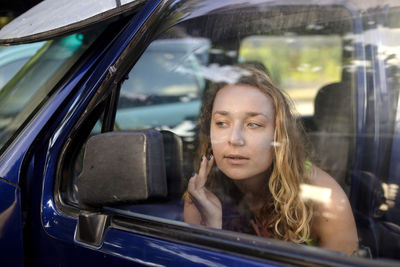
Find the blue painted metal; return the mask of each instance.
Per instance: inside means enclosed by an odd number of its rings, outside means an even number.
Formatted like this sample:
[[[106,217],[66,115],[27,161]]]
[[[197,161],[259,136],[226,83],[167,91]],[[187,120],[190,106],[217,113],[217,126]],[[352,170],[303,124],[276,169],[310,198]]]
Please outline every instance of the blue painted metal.
[[[128,43],[127,39],[132,38],[146,20],[153,10],[159,3],[159,1],[154,1],[145,7],[143,11],[137,16],[137,19],[132,20],[123,33],[118,38],[113,46],[97,65],[92,74],[83,84],[71,100],[64,112],[65,116],[55,130],[55,134],[50,139],[45,152],[43,152],[43,156],[49,155],[46,157],[43,187],[42,212],[42,223],[46,232],[52,236],[65,240],[73,241],[76,224],[76,218],[67,217],[59,213],[55,206],[53,195],[53,184],[54,186],[58,156],[66,139],[68,134],[86,107],[92,96],[95,94],[98,87],[107,74],[109,67],[113,65],[121,53]]]
[[[96,63],[101,57],[107,49],[105,46],[102,51],[100,51],[87,61],[83,65],[67,83],[50,97],[46,103],[30,122],[29,126],[25,128],[1,156],[0,165],[0,176],[9,181],[16,184],[20,183],[20,175],[21,166],[29,148],[37,138],[40,133],[48,126],[49,120],[53,118],[56,115],[62,115],[58,110],[61,105],[64,104],[65,100],[72,92],[83,77],[92,75],[91,71],[94,67]]]
[[[180,244],[161,240],[140,235],[126,232],[122,234],[120,230],[110,229],[107,234],[107,239],[104,243],[102,250],[108,254],[113,255],[127,255],[124,257],[133,263],[139,263],[140,265],[161,266],[213,266],[217,267],[230,266],[280,266],[275,264],[259,262],[249,259],[208,250]]]
[[[360,167],[362,163],[362,159],[364,151],[364,146],[363,148],[364,140],[363,135],[366,125],[366,112],[365,110],[367,102],[367,91],[365,71],[365,66],[358,66],[356,70],[356,80],[354,85],[356,89],[356,115],[355,119],[356,125],[356,141],[355,139],[356,147],[355,152],[354,167],[352,177],[352,182],[350,198],[351,207],[355,208],[358,204],[357,194],[359,186],[359,180],[354,177],[360,177]],[[349,10],[352,12],[353,20],[354,33],[357,34],[362,35],[363,31],[363,24],[362,20],[361,15],[357,9],[351,5],[349,5]],[[361,62],[365,62],[365,53],[363,44],[359,42],[354,44],[355,52],[355,58]]]
[[[15,185],[1,179],[0,180],[0,195],[1,199],[0,204],[0,248],[1,260],[0,264],[3,266],[24,266],[23,249],[23,245],[21,211],[20,189]]]

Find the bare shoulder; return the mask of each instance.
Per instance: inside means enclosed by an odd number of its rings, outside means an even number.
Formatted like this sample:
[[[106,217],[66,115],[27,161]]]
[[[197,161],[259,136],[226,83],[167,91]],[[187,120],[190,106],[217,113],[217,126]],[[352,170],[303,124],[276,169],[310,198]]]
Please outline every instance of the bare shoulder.
[[[312,171],[311,182],[314,186],[327,189],[331,192],[331,198],[337,199],[344,198],[347,200],[347,197],[345,193],[341,187],[332,176],[331,176],[326,172],[314,165],[312,167]]]
[[[317,188],[322,192],[323,197],[314,200],[314,216],[312,226],[313,237],[319,241],[321,247],[344,252],[350,256],[358,247],[358,240],[356,227],[354,218],[349,201],[346,195],[339,184],[327,173],[314,165],[312,169],[311,185]]]
[[[327,173],[316,166],[312,167],[311,185],[318,189],[317,192],[320,192],[321,198],[315,200],[314,206],[316,211],[320,213],[330,214],[334,214],[339,215],[339,213],[348,213],[352,216],[350,204],[346,194],[341,187],[336,181],[336,180]]]

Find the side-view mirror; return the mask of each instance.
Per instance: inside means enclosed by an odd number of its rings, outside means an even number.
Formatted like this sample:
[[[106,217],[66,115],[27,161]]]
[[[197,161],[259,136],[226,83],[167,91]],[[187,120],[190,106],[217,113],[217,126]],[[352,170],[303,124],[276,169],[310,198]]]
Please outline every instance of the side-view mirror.
[[[82,208],[93,208],[105,206],[122,205],[157,197],[166,197],[168,192],[164,155],[163,136],[159,131],[152,129],[138,131],[110,132],[93,136],[88,141],[86,145],[83,162],[83,169],[78,179],[78,193],[79,203]]]
[[[173,133],[168,133],[169,138],[165,138],[159,131],[150,129],[138,131],[110,132],[93,136],[87,141],[84,154],[82,171],[78,178],[78,197],[81,210],[79,216],[75,236],[76,241],[92,246],[99,247],[103,241],[106,230],[110,223],[110,216],[101,212],[99,208],[106,206],[112,206],[128,204],[153,198],[166,197],[168,193],[163,140],[167,139],[174,140]],[[173,147],[167,145],[167,150],[174,151]]]

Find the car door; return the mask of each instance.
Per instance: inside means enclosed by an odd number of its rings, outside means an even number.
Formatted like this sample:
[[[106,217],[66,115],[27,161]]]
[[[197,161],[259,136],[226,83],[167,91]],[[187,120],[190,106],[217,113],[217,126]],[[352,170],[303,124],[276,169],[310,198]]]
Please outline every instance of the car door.
[[[103,81],[96,95],[84,109],[78,121],[70,121],[63,125],[66,135],[54,136],[52,149],[63,154],[42,153],[49,155],[47,164],[55,171],[46,173],[45,179],[52,182],[45,183],[42,205],[48,204],[49,210],[42,215],[42,221],[50,224],[47,230],[54,236],[61,219],[66,226],[65,218],[71,217],[67,236],[73,236],[78,247],[91,247],[96,253],[122,256],[129,262],[166,265],[177,264],[234,265],[283,264],[287,263],[304,264],[355,264],[372,265],[376,263],[358,258],[347,258],[333,252],[251,236],[235,232],[223,231],[185,224],[182,215],[182,195],[185,181],[193,169],[192,163],[196,148],[196,122],[202,97],[207,86],[207,79],[222,79],[229,74],[229,66],[237,62],[245,61],[255,65],[256,59],[265,61],[267,69],[279,80],[279,75],[293,86],[289,93],[299,102],[304,122],[312,119],[315,95],[324,84],[339,83],[346,94],[342,95],[335,90],[343,106],[354,107],[356,99],[350,97],[357,86],[351,83],[354,77],[365,75],[362,69],[348,74],[340,56],[346,41],[342,40],[348,32],[362,33],[358,18],[351,13],[358,11],[345,5],[337,7],[321,1],[321,8],[305,3],[294,6],[289,4],[269,6],[268,2],[247,4],[240,1],[229,3],[204,1],[200,3],[190,1],[179,3],[166,1],[161,3],[146,23],[146,39],[128,35],[132,30],[127,26],[124,37],[131,42],[109,71],[110,76]],[[100,210],[81,203],[79,195],[79,175],[86,160],[82,160],[86,139],[101,132],[112,132],[141,131],[147,128],[152,128],[173,133],[182,145],[181,150],[173,155],[179,163],[173,173],[176,189],[173,196],[128,203],[112,201],[108,204],[102,204]],[[347,181],[346,172],[353,167],[350,153],[354,140],[354,113],[347,114],[340,108],[335,108],[333,118],[325,115],[317,126],[311,125],[318,120],[309,122],[309,131],[325,139],[315,141],[326,163],[333,153],[323,153],[330,149],[321,146],[336,137],[335,144],[346,158],[334,168],[326,171],[341,173],[337,180],[345,187],[350,185]],[[299,58],[304,57],[303,52],[315,45],[322,61],[336,66],[333,77],[328,71],[320,75],[317,61],[299,60],[296,71],[307,74],[297,81],[297,73],[286,74],[268,63],[272,58],[251,54],[270,46],[273,52],[278,48],[286,49],[283,44],[293,43],[293,37],[300,48]],[[324,123],[343,117],[351,119],[349,128],[326,129]],[[305,83],[322,76],[312,89],[299,93],[299,82]],[[255,20],[255,26],[249,22],[248,27],[232,23],[237,18]],[[357,42],[349,43],[357,51],[349,57],[356,62],[359,52]],[[267,40],[253,38],[261,32],[269,36]],[[275,35],[272,27],[277,26],[284,38]],[[292,19],[288,22],[275,14],[283,14]],[[259,21],[252,16],[263,14],[256,17],[273,19]],[[84,231],[96,233],[85,237],[81,235]],[[55,209],[61,212],[58,217],[53,214]],[[327,50],[320,50],[318,46],[328,46]],[[116,158],[118,150],[110,149]],[[334,35],[325,35],[329,28]],[[281,62],[289,63],[293,56]],[[107,155],[107,148],[99,152]],[[101,197],[101,192],[95,190],[97,196]],[[327,106],[323,100],[318,105]],[[328,39],[325,43],[320,36]]]
[[[302,119],[309,122],[309,132],[324,137],[318,144],[337,136],[340,145],[347,144],[342,153],[347,156],[353,142],[346,131],[332,133],[325,130],[323,123],[315,128],[312,122],[314,95],[324,83],[342,82],[340,57],[336,53],[341,50],[341,39],[348,30],[360,32],[357,10],[346,5],[331,5],[330,1],[321,1],[316,5],[288,1],[283,4],[272,4],[268,1],[150,1],[135,15],[112,23],[94,43],[94,53],[88,53],[77,69],[62,85],[18,135],[6,152],[0,166],[0,173],[6,177],[18,177],[22,188],[28,193],[25,202],[27,214],[25,232],[26,260],[33,265],[63,265],[82,266],[91,264],[127,266],[140,265],[275,266],[292,264],[299,265],[353,265],[374,266],[383,262],[355,257],[346,257],[339,253],[313,247],[223,230],[219,230],[183,223],[181,194],[185,191],[185,181],[190,175],[196,147],[197,119],[202,97],[207,87],[207,79],[224,78],[230,70],[227,66],[244,61],[254,65],[262,61],[275,79],[285,81],[292,85],[290,93],[303,109]],[[166,142],[167,176],[179,177],[168,191],[174,195],[137,202],[104,204],[99,207],[87,206],[79,196],[79,182],[86,142],[92,136],[102,136],[108,132],[123,134],[154,127],[158,131],[165,131],[176,140],[179,150],[170,149]],[[285,44],[293,43],[310,49],[330,43],[326,49],[316,50],[318,55],[336,68],[332,77],[329,72],[317,73],[319,61],[300,60],[305,50],[285,59]],[[346,172],[353,167],[348,161],[329,171],[342,173],[340,183],[348,187]],[[322,76],[312,89],[302,92],[293,84],[305,83]],[[281,52],[282,65],[269,65],[271,52]],[[278,69],[294,59],[299,61],[288,75]],[[100,156],[112,152],[107,158],[117,157],[118,148],[99,151]],[[360,46],[355,42],[350,45],[356,50],[353,60],[358,61]],[[364,76],[363,69],[358,69],[350,78]],[[321,36],[330,37],[329,42],[320,41]],[[344,33],[338,34],[338,25],[345,29]],[[298,80],[296,71],[306,74]],[[324,18],[341,18],[326,22]],[[264,34],[268,39],[254,38]],[[109,177],[117,183],[119,177]],[[325,116],[322,123],[331,118]],[[352,85],[350,91],[359,87]]]

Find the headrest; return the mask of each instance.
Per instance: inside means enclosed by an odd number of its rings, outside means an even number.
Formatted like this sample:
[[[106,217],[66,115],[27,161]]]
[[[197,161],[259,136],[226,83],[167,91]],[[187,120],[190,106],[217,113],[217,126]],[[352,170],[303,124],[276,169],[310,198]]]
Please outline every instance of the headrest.
[[[323,86],[318,92],[314,104],[314,120],[319,130],[324,129],[330,131],[334,131],[347,132],[351,126],[352,120],[352,109],[353,107],[351,89],[350,83],[346,82],[339,83],[334,83]]]

